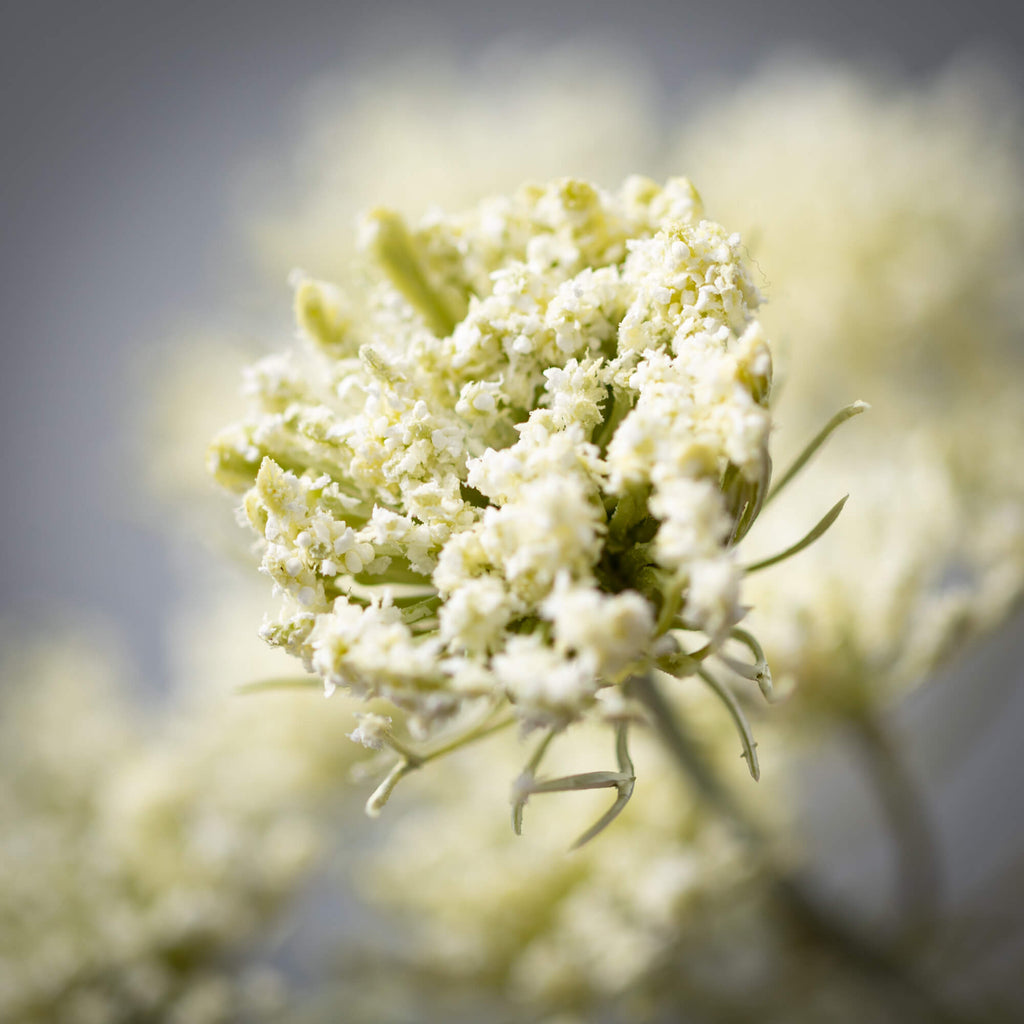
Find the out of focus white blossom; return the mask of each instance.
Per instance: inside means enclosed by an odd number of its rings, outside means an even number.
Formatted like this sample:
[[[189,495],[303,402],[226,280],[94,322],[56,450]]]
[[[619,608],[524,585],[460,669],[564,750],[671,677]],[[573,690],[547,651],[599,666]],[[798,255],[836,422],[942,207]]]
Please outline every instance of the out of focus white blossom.
[[[383,55],[375,50],[372,63],[350,65],[344,78],[312,89],[305,105],[303,130],[285,168],[279,164],[256,178],[290,176],[269,200],[265,189],[250,200],[242,218],[262,267],[271,279],[280,280],[297,265],[319,278],[335,279],[347,272],[357,217],[364,211],[383,204],[414,221],[430,209],[461,210],[491,195],[508,194],[526,180],[540,181],[569,176],[585,177],[609,188],[634,173],[664,173],[657,156],[663,149],[653,78],[640,57],[620,43],[574,41],[561,45],[509,39],[473,55],[429,44]]]
[[[949,405],[984,404],[992,388],[1024,374],[1024,310],[1019,299],[1024,286],[1024,115],[1008,84],[978,63],[955,66],[925,84],[904,85],[886,76],[798,61],[774,65],[703,110],[681,133],[675,156],[703,183],[707,208],[742,232],[768,300],[762,320],[777,346],[780,415],[816,429],[819,418],[855,397],[873,404],[878,422],[942,422]]]
[[[24,640],[6,645],[0,701],[0,809],[5,823],[0,846],[0,1018],[12,1024],[113,1024],[143,1019],[196,1024],[268,1019],[280,1013],[288,987],[282,973],[252,951],[321,858],[340,802],[338,783],[358,750],[342,738],[352,716],[340,705],[326,709],[315,694],[238,696],[227,685],[248,677],[264,657],[242,657],[245,636],[227,659],[234,665],[220,674],[215,651],[232,632],[230,610],[191,633],[180,627],[178,637],[196,640],[206,672],[180,688],[172,708],[143,711],[127,692],[127,678],[101,638],[71,633],[27,647]]]
[[[369,893],[413,930],[406,955],[453,983],[487,985],[520,1014],[559,1008],[590,1012],[642,984],[671,962],[681,936],[707,907],[756,886],[759,869],[728,830],[684,783],[656,743],[639,732],[633,750],[639,783],[625,817],[596,841],[568,856],[566,843],[597,814],[607,796],[571,794],[529,804],[530,827],[518,838],[509,830],[507,809],[494,800],[495,787],[512,776],[525,757],[523,745],[510,735],[452,756],[421,777],[415,799],[383,849],[364,861],[360,878]],[[678,704],[703,737],[706,750],[759,821],[776,830],[785,824],[788,811],[773,794],[774,779],[763,779],[764,788],[753,793],[726,713],[691,679]],[[610,759],[612,746],[607,731],[589,726],[572,731],[552,759],[551,772]]]
[[[934,667],[1005,618],[1024,589],[1024,472],[1017,454],[1024,439],[1024,305],[1024,120],[1019,103],[997,77],[974,64],[953,68],[926,85],[901,86],[881,76],[800,63],[773,67],[714,106],[683,132],[678,152],[705,182],[709,207],[742,229],[768,301],[762,319],[776,342],[778,450],[795,452],[833,408],[858,397],[872,405],[760,520],[751,542],[770,550],[786,535],[792,514],[842,488],[851,492],[849,507],[824,544],[750,583],[754,615],[776,670],[812,699],[848,711],[922,681]]]

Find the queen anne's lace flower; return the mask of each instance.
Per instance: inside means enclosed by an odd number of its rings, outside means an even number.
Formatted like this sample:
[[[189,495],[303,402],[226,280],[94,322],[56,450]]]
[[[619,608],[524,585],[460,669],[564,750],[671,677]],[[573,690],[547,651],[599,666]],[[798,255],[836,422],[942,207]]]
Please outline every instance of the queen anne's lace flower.
[[[264,627],[264,637],[301,657],[331,688],[342,684],[365,696],[386,696],[428,723],[453,712],[467,697],[509,698],[525,723],[562,727],[588,708],[597,692],[677,649],[672,630],[699,631],[714,649],[744,614],[733,546],[747,527],[767,485],[771,359],[755,314],[758,301],[737,236],[702,218],[700,197],[684,178],[661,186],[635,176],[613,194],[573,178],[524,188],[459,215],[430,214],[412,229],[394,212],[378,208],[363,220],[361,239],[370,281],[369,300],[296,274],[296,313],[305,348],[263,360],[246,377],[254,414],[219,437],[211,451],[212,469],[224,484],[245,492],[243,516],[258,535],[262,567],[283,599],[282,616]]]

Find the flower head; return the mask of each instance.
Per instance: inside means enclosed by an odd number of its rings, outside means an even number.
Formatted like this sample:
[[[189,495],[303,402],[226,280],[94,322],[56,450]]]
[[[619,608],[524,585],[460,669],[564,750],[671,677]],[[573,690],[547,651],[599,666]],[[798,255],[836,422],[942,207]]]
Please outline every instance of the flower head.
[[[243,517],[257,533],[262,568],[283,598],[282,616],[264,627],[264,637],[301,657],[326,683],[402,704],[424,725],[443,719],[474,697],[509,700],[525,724],[562,727],[588,710],[597,694],[679,646],[669,631],[691,629],[716,648],[744,614],[734,544],[745,530],[768,482],[770,354],[755,315],[758,301],[737,236],[703,218],[698,194],[684,178],[659,185],[635,176],[612,194],[575,178],[527,186],[455,216],[433,212],[413,227],[391,210],[375,209],[361,223],[362,287],[346,289],[295,275],[295,309],[304,347],[260,362],[248,375],[253,415],[221,435],[211,450],[212,471],[227,485],[244,492]]]

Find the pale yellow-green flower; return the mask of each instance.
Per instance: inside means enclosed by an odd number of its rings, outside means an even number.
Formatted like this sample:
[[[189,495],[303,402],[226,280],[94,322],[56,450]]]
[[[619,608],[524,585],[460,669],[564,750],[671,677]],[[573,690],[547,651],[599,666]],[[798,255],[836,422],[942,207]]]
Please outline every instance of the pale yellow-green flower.
[[[971,447],[976,457],[957,459],[949,486],[972,489],[972,496],[939,546],[953,552],[968,532],[976,554],[987,547],[978,538],[991,536],[987,568],[970,579],[995,578],[1011,600],[1014,557],[1005,558],[1021,473],[1001,455],[1013,447],[998,440],[1002,422],[1015,431],[1019,422],[1012,396],[1019,373],[1021,320],[1016,296],[1023,275],[1020,119],[1006,93],[974,69],[949,71],[927,86],[900,87],[880,76],[799,64],[767,69],[725,101],[703,105],[695,122],[681,126],[676,162],[698,174],[715,215],[742,228],[759,285],[771,298],[763,318],[778,343],[782,379],[778,448],[794,452],[827,414],[856,396],[873,400],[874,410],[853,429],[863,436],[885,437],[877,452],[900,446],[900,437],[935,432],[937,439],[894,454],[897,464],[933,457],[932,479],[943,477],[951,450]],[[387,92],[373,74],[348,108],[319,94],[308,144],[316,187],[303,189],[302,211],[277,218],[272,249],[305,259],[301,238],[317,239],[324,266],[342,269],[351,253],[346,227],[361,204],[387,199],[416,215],[431,203],[426,176],[402,179],[388,194],[387,181],[328,155],[343,143],[373,162],[374,140],[400,138],[409,151],[409,166],[447,168],[440,199],[457,204],[522,177],[521,150],[501,157],[511,179],[492,179],[473,162],[499,150],[494,133],[476,109],[492,99],[486,88],[467,89],[456,72],[435,72],[424,94],[456,111],[445,146],[390,119],[374,98]],[[442,609],[441,632],[463,635],[479,648],[503,625],[504,604],[492,581],[484,579],[453,596]],[[608,143],[582,146],[574,133],[538,130],[536,145],[558,166],[582,166],[605,181],[621,148]],[[583,123],[577,92],[556,74],[529,117],[530,101],[512,103],[502,138],[523,138],[548,102],[569,121]],[[652,162],[659,152],[650,123],[651,97],[636,97],[617,72],[609,81],[618,114],[600,125],[638,125],[635,152]],[[846,613],[834,601],[799,616],[808,629],[823,628],[819,641],[806,634],[810,648],[829,648],[829,636],[862,607],[853,578],[830,582],[824,588],[846,587]],[[856,634],[881,690],[891,691],[884,668],[896,638],[883,641],[877,632]],[[731,606],[728,578],[716,581],[713,564],[704,574],[710,588],[700,608],[705,618]],[[948,653],[965,633],[932,617],[932,648]],[[923,608],[936,606],[922,575],[908,572],[903,585],[910,602],[918,585]],[[783,570],[795,576],[826,570],[826,553],[821,551]],[[904,521],[908,550],[915,547],[915,522],[897,515],[888,519],[894,538]],[[665,521],[657,543],[667,553],[678,527]],[[401,93],[407,78],[398,69],[379,78]],[[971,412],[989,402],[1006,411],[989,417]],[[878,488],[865,465],[865,504]],[[789,538],[784,526],[778,539],[760,530],[765,548]],[[961,586],[957,594],[978,609],[990,599],[973,600]],[[549,67],[569,66],[555,53]],[[957,425],[969,423],[969,442]]]
[[[1021,591],[1024,478],[1018,463],[1024,429],[1020,409],[1021,165],[1010,108],[963,75],[950,75],[931,86],[897,90],[857,74],[820,70],[788,76],[775,72],[757,77],[686,136],[680,162],[702,182],[713,214],[743,229],[759,283],[771,300],[763,316],[783,369],[781,446],[794,451],[836,406],[862,396],[875,406],[760,519],[753,539],[767,555],[789,536],[793,513],[850,489],[854,500],[827,542],[743,586],[777,671],[810,702],[846,714],[919,683],[968,639],[998,623]],[[465,774],[436,776],[470,804],[425,806],[401,830],[431,852],[422,885],[399,852],[385,860],[382,899],[424,911],[425,949],[442,971],[471,973],[539,998],[603,998],[628,986],[629,964],[657,962],[647,935],[657,934],[662,909],[635,900],[635,919],[600,913],[633,883],[545,851],[533,863],[507,835],[501,810],[489,804],[491,760],[467,751]],[[712,999],[720,1007],[760,990],[759,1019],[876,1019],[886,1008],[864,1008],[841,985],[826,986],[807,1010],[808,956],[786,956],[777,926],[759,898],[725,871],[725,898],[707,900],[705,914],[679,915],[663,949],[681,950],[661,979],[654,970],[642,984],[637,1019],[646,1019],[642,990],[666,999]],[[480,646],[501,626],[502,589],[485,581],[445,608],[453,625]],[[653,860],[676,849],[673,838],[634,841],[646,826],[640,805],[649,773],[642,775],[631,815],[580,856],[598,858],[619,841]],[[677,487],[697,516],[699,480],[667,483],[651,508],[655,515]],[[692,551],[692,527],[664,522],[658,543]],[[620,941],[636,940],[615,970],[603,975],[598,966]],[[720,966],[719,986],[686,991],[686,981],[714,975]],[[711,488],[703,513],[710,524],[722,513]],[[531,827],[530,841],[563,843],[556,825],[554,837]],[[729,917],[749,896],[750,916]],[[710,943],[721,962],[700,960]],[[679,926],[687,923],[700,934],[692,942]],[[794,708],[782,706],[775,719],[792,719]]]
[[[961,644],[1002,617],[1021,587],[1021,487],[1019,386],[1021,173],[1006,109],[954,76],[930,87],[896,90],[855,74],[822,72],[759,77],[687,138],[681,165],[700,180],[713,215],[742,230],[757,284],[770,298],[763,318],[783,370],[779,440],[792,451],[839,405],[862,396],[875,407],[760,519],[752,540],[767,554],[793,539],[792,515],[851,490],[849,510],[825,544],[743,585],[741,597],[779,672],[813,702],[846,712],[917,683]],[[441,975],[462,969],[522,990],[524,1002],[605,999],[631,985],[681,1001],[684,976],[740,964],[714,998],[764,991],[760,1019],[799,1020],[798,990],[808,971],[801,957],[774,978],[763,960],[780,946],[778,929],[740,865],[728,859],[718,884],[703,861],[691,903],[676,898],[683,869],[651,874],[651,899],[637,898],[638,879],[614,874],[624,849],[642,851],[645,865],[688,859],[676,836],[651,833],[648,818],[676,810],[642,802],[650,779],[642,746],[635,752],[642,775],[632,811],[595,846],[566,860],[560,849],[605,804],[566,796],[551,812],[534,799],[527,842],[541,844],[535,861],[508,833],[506,809],[494,795],[523,764],[521,751],[473,753],[424,782],[444,794],[403,828],[429,856],[421,879],[398,849],[375,867],[385,900],[425,911],[422,929]],[[655,151],[648,98],[633,99],[618,78],[609,79],[593,148],[589,98],[539,88],[528,103],[522,87],[496,120],[493,95],[457,80],[418,92],[428,110],[459,110],[441,127],[432,115],[404,124],[391,98],[411,91],[394,69],[344,113],[317,112],[334,140],[311,142],[314,188],[304,188],[301,208],[259,229],[267,264],[281,270],[298,263],[319,276],[348,274],[354,211],[385,201],[416,220],[433,201],[456,209],[532,176],[581,171],[609,185]],[[644,638],[650,615],[639,591],[611,595],[557,573],[536,606],[544,638],[517,640],[504,669],[507,686],[535,706],[562,707],[599,671],[612,672]],[[509,627],[507,581],[479,568],[482,555],[468,544],[450,550],[444,566],[453,585],[436,617],[439,639],[499,662],[493,639]],[[589,473],[573,430],[526,433],[485,460],[471,456],[472,488],[504,504],[533,482],[523,470],[543,454],[547,476]],[[686,476],[662,481],[648,508],[659,520],[659,558],[685,560],[719,529],[725,514],[715,484]],[[300,326],[340,359],[358,355],[346,345],[347,319],[362,323],[366,312],[343,290],[303,276],[297,283]],[[584,424],[600,422],[600,377],[584,359],[545,378],[546,411]],[[737,579],[712,558],[694,567],[688,601],[709,626],[735,608]],[[308,358],[266,362],[251,375],[250,387],[268,403],[304,402]],[[382,511],[374,527],[425,573],[435,573],[430,530],[409,530],[394,510]],[[501,407],[503,385],[491,380],[459,393],[457,413],[484,433]],[[348,571],[369,554],[353,532],[331,540],[330,560]],[[641,457],[650,429],[616,459],[623,486],[651,471]],[[454,462],[465,456],[465,431],[444,425],[431,429],[430,444]],[[607,731],[589,744],[579,736],[564,770],[612,756]],[[389,744],[383,717],[357,729],[357,738]],[[494,544],[531,537],[529,517],[493,537]],[[456,290],[424,314],[440,323],[460,299]],[[359,638],[363,617],[336,627],[335,644]],[[528,939],[529,959],[501,928],[508,917]],[[580,309],[573,304],[557,325],[569,345]],[[294,562],[297,599],[317,581]],[[697,860],[716,847],[698,831],[691,835]],[[296,546],[300,562],[320,539],[311,529]],[[856,1015],[849,1000],[835,1007],[826,993],[823,1013]],[[397,638],[385,616],[373,639]],[[652,360],[644,386],[658,386],[658,363]],[[467,692],[492,685],[492,676],[475,676]],[[529,339],[515,338],[512,350],[529,357]],[[565,658],[575,643],[587,646],[584,659]],[[655,969],[660,957],[670,959],[669,981]],[[447,804],[454,792],[466,795],[466,807]],[[338,656],[336,646],[321,654],[322,667]],[[775,719],[792,720],[794,708],[783,705]],[[789,979],[796,987],[770,1010]],[[599,325],[600,301],[584,322]],[[529,165],[539,150],[553,163]],[[377,238],[396,222],[376,223]]]
[[[414,711],[414,724],[429,725],[456,713],[469,699],[508,700],[525,724],[560,728],[582,715],[601,690],[651,666],[679,668],[680,628],[717,650],[744,614],[734,544],[748,528],[768,483],[770,354],[754,314],[758,303],[736,236],[702,217],[699,196],[684,178],[663,186],[634,176],[613,194],[574,178],[527,186],[458,215],[430,214],[412,228],[394,211],[375,209],[362,224],[365,281],[357,292],[296,276],[296,314],[306,347],[267,358],[247,375],[254,413],[221,435],[211,450],[211,467],[222,482],[244,493],[244,515],[260,539],[261,566],[283,599],[282,616],[264,627],[265,638],[299,656],[328,686],[389,699]]]

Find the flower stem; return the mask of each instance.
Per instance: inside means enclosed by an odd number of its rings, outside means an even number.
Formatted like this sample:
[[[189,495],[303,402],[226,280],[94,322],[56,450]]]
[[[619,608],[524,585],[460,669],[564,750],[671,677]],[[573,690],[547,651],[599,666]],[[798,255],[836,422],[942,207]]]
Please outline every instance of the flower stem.
[[[704,801],[729,823],[766,872],[774,898],[785,913],[818,947],[830,949],[840,961],[875,983],[883,985],[915,1015],[904,1019],[939,1024],[965,1024],[976,1020],[944,1006],[895,953],[874,941],[823,904],[805,880],[782,863],[768,835],[741,807],[710,766],[672,709],[650,673],[632,678],[629,687],[630,693],[649,713],[654,730],[686,780],[695,787]]]
[[[378,817],[401,779],[430,762],[465,746],[474,743],[510,726],[517,720],[511,715],[495,719],[500,708],[495,708],[480,724],[455,737],[441,746],[424,753],[417,752],[392,736],[387,736],[386,743],[399,757],[383,781],[371,795],[366,804],[366,813],[371,817]]]
[[[923,933],[935,918],[941,895],[941,870],[936,856],[937,844],[922,794],[884,723],[868,709],[853,718],[851,724],[856,745],[862,756],[893,840],[898,864],[898,893],[901,903],[903,932],[908,940]]]

